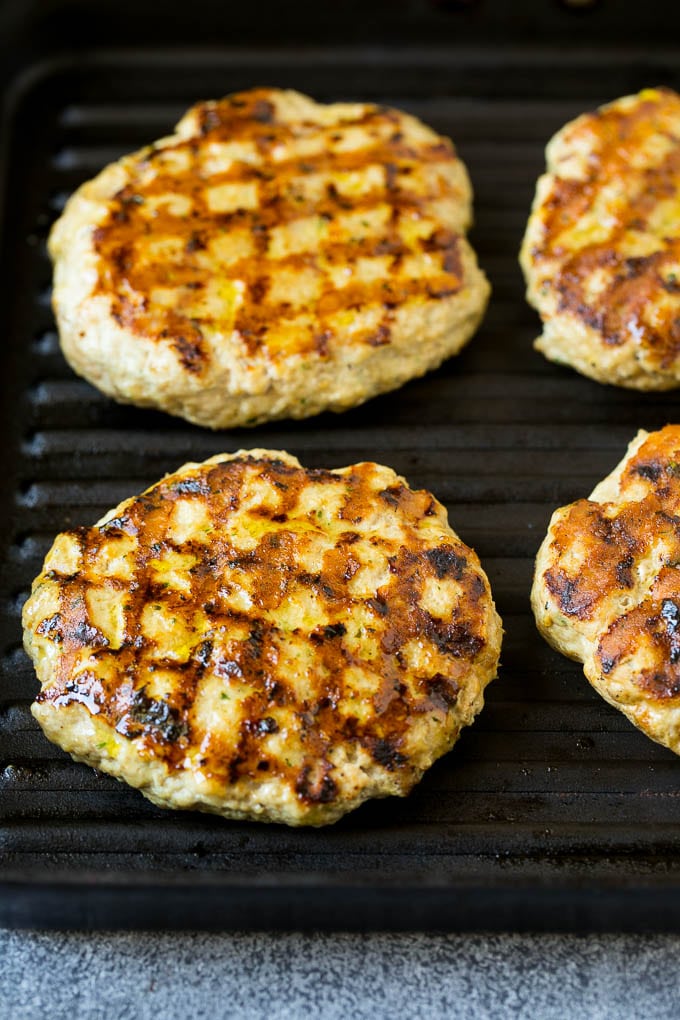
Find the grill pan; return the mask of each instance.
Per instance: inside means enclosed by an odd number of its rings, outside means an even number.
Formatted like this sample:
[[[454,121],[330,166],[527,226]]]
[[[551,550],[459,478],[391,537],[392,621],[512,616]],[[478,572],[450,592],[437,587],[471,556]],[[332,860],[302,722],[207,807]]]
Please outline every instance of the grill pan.
[[[678,421],[678,393],[640,394],[604,387],[548,363],[531,349],[539,321],[524,301],[517,254],[547,139],[571,116],[646,85],[680,86],[680,51],[583,51],[431,47],[98,51],[34,64],[5,97],[2,264],[3,309],[1,547],[0,612],[0,925],[41,927],[632,930],[680,930],[680,764],[675,755],[644,737],[591,690],[578,666],[549,649],[536,633],[528,602],[533,560],[553,508],[582,496],[618,461],[636,430]],[[336,467],[365,458],[387,463],[446,504],[455,530],[478,552],[489,575],[506,631],[500,677],[488,688],[486,708],[449,756],[435,766],[409,798],[368,803],[330,829],[309,831],[229,822],[197,814],[161,812],[138,793],[72,760],[45,740],[28,711],[39,684],[20,646],[20,611],[30,585],[57,531],[96,520],[105,510],[182,464],[247,445],[288,449],[307,465]],[[299,88],[321,101],[367,99],[403,107],[453,138],[474,182],[476,223],[471,238],[494,289],[485,324],[465,352],[422,380],[342,415],[213,434],[159,413],[116,405],[72,373],[60,354],[50,304],[46,233],[70,192],[111,160],[167,132],[191,102],[259,84]]]

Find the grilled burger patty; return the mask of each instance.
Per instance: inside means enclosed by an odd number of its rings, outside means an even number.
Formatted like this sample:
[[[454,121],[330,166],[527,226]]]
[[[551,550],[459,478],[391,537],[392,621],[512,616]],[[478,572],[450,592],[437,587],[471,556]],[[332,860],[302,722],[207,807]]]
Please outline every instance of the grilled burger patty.
[[[286,452],[252,450],[188,465],[108,513],[98,524],[58,535],[23,611],[25,644],[42,685],[32,710],[47,736],[79,759],[132,784],[157,805],[211,811],[227,817],[316,825],[332,822],[370,797],[405,795],[482,708],[484,687],[496,674],[502,629],[478,558],[449,528],[445,510],[427,491],[412,491],[391,469],[367,462],[336,470],[306,470]]]
[[[651,434],[640,431],[617,468],[594,489],[592,496],[556,510],[537,558],[532,603],[539,630],[552,646],[584,664],[585,675],[599,693],[653,739],[680,753],[680,426],[670,426]]]
[[[405,113],[368,104],[321,105],[292,90],[256,89],[192,107],[179,123],[175,134],[113,164],[76,192],[52,230],[49,246],[54,265],[53,302],[64,354],[76,371],[118,401],[157,407],[213,429],[285,417],[304,417],[326,409],[341,411],[426,372],[460,349],[476,329],[488,300],[489,286],[464,235],[471,219],[471,191],[466,171],[449,141]]]
[[[568,365],[601,382],[641,389],[668,389],[680,386],[680,97],[668,89],[646,89],[638,95],[622,98],[566,125],[550,142],[547,149],[548,172],[540,178],[521,253],[521,261],[528,286],[527,297],[543,319],[543,333],[535,345],[548,359]]]

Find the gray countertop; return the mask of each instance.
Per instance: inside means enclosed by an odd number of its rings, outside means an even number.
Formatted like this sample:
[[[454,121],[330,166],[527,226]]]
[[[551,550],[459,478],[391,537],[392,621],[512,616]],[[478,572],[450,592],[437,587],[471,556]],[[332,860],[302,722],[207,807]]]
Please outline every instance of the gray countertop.
[[[430,935],[408,934],[219,934],[37,933],[0,930],[0,1017],[4,1020],[145,1020],[149,1018],[265,1018],[271,1020],[374,1018],[421,1018],[562,1020],[566,1017],[664,1020],[680,1014],[677,962],[680,946],[679,936]]]

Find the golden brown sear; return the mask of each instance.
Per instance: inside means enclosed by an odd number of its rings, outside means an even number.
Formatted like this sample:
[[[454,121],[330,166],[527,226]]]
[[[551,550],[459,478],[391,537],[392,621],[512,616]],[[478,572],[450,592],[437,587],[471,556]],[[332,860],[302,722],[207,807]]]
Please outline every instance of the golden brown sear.
[[[552,360],[569,365],[600,381],[641,389],[669,389],[680,385],[680,96],[661,87],[623,98],[567,124],[550,142],[547,149],[548,172],[540,178],[520,257],[528,285],[527,298],[543,318],[544,331],[535,346]]]
[[[296,92],[255,89],[192,107],[178,125],[175,134],[112,165],[80,188],[53,229],[49,246],[55,265],[54,303],[63,349],[75,369],[117,399],[161,407],[203,425],[221,427],[286,416],[304,417],[325,408],[341,410],[426,371],[463,346],[480,320],[490,289],[463,235],[471,220],[469,180],[452,144],[406,113],[370,104],[318,104]]]
[[[597,691],[651,737],[680,754],[680,426],[669,426],[652,434],[640,432],[613,473],[596,487],[589,500],[580,500],[556,511],[537,557],[532,603],[539,630],[555,648],[584,663],[584,672]]]
[[[305,469],[287,453],[257,450],[190,464],[109,513],[99,524],[58,535],[24,610],[25,642],[43,686],[32,711],[49,737],[80,759],[131,783],[157,804],[213,811],[229,817],[318,825],[333,821],[370,797],[406,794],[436,758],[452,747],[460,730],[482,708],[484,687],[497,671],[501,630],[487,581],[475,555],[448,527],[445,510],[427,491],[413,491],[389,469],[369,462],[334,471]]]

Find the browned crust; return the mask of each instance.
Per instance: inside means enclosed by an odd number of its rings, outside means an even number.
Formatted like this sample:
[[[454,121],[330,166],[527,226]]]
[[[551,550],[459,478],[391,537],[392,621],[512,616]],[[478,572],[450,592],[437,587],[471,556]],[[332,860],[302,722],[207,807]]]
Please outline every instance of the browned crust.
[[[182,366],[193,375],[202,373],[210,360],[209,345],[204,342],[204,332],[235,331],[251,355],[265,350],[270,358],[315,352],[324,356],[338,337],[332,316],[368,305],[383,308],[381,324],[353,337],[353,343],[381,346],[390,342],[391,325],[399,308],[408,303],[450,297],[463,287],[463,269],[459,249],[459,234],[437,227],[413,247],[404,240],[401,222],[420,215],[435,200],[461,197],[443,175],[424,194],[410,186],[410,176],[416,165],[458,163],[452,144],[446,139],[414,143],[405,141],[400,112],[366,104],[361,115],[343,125],[365,131],[367,144],[358,151],[330,152],[275,161],[271,153],[312,129],[313,125],[279,119],[268,89],[255,89],[196,107],[199,135],[145,151],[139,161],[140,171],[175,152],[189,156],[191,168],[178,174],[163,169],[149,181],[122,188],[111,200],[109,215],[95,230],[94,243],[103,268],[95,292],[110,296],[114,321],[132,333],[150,339],[171,340]],[[303,326],[283,351],[270,342],[270,328],[300,314],[289,302],[268,298],[272,280],[281,271],[315,270],[324,276],[324,264],[356,264],[360,258],[389,255],[390,268],[380,279],[350,283],[338,289],[327,276],[314,310],[315,324]],[[197,317],[190,306],[207,282],[201,256],[211,240],[233,229],[246,230],[254,242],[254,253],[228,265],[224,277],[245,283],[244,297],[232,321],[227,307],[222,320],[206,312]],[[383,184],[357,197],[341,193],[330,180],[320,198],[307,196],[302,183],[313,175],[358,170],[372,164],[385,168]],[[316,215],[322,228],[317,248],[275,258],[267,252],[273,227]],[[236,162],[230,169],[206,176],[199,159],[209,144],[224,142],[255,143],[261,163]],[[205,190],[207,186],[254,184],[258,195],[257,206],[218,214],[209,208]],[[346,238],[332,229],[338,215],[369,211],[387,203],[391,214],[385,229],[369,235],[359,227],[357,236]],[[137,257],[149,238],[165,235],[178,241],[184,253],[170,264]],[[430,255],[438,269],[422,279],[399,272],[403,258],[414,251]],[[147,214],[148,199],[168,193],[188,199],[190,211],[177,216],[167,204]],[[176,299],[171,309],[156,305],[149,297],[156,287],[176,288]]]
[[[540,630],[555,646],[583,662],[587,677],[604,696],[622,710],[649,735],[680,753],[680,718],[675,719],[676,707],[680,712],[680,426],[669,426],[635,441],[636,449],[595,491],[591,500],[580,500],[556,512],[538,557],[532,600]]]
[[[580,118],[557,136],[561,144],[552,151],[560,156],[553,163],[554,172],[532,215],[541,219],[541,230],[532,234],[534,242],[524,253],[525,269],[531,276],[530,297],[547,323],[555,316],[566,316],[570,322],[583,324],[592,343],[599,343],[603,357],[610,358],[616,349],[627,349],[641,367],[618,375],[613,367],[611,381],[646,387],[636,374],[649,376],[649,386],[672,386],[669,373],[679,374],[680,324],[677,303],[665,299],[680,292],[680,230],[677,222],[662,229],[649,221],[661,202],[677,198],[680,181],[680,118],[680,97],[670,89],[660,88],[641,93],[636,102],[618,101]],[[573,245],[562,240],[566,233],[593,209],[604,190],[613,186],[619,191],[606,205],[607,238],[596,243],[583,239]],[[560,162],[578,154],[583,177],[560,176]],[[633,237],[654,239],[652,252],[631,256],[626,250]],[[601,271],[608,281],[594,299],[588,295],[588,282]],[[640,156],[655,138],[663,143],[663,156],[657,156],[652,145],[648,158]],[[601,379],[605,370],[578,364],[582,371]],[[560,360],[570,360],[567,348],[560,352]],[[554,341],[544,340],[545,353]],[[597,359],[595,348],[590,356]]]
[[[436,715],[450,747],[461,721],[456,714],[457,699],[477,661],[497,657],[495,630],[489,647],[489,621],[495,615],[488,585],[475,554],[446,527],[444,510],[427,491],[413,491],[390,472],[392,484],[375,487],[386,471],[369,462],[338,471],[303,469],[291,459],[243,454],[166,478],[99,525],[64,533],[76,547],[78,568],[68,573],[50,568],[35,581],[34,597],[44,583],[56,587],[58,603],[33,629],[57,649],[52,672],[36,700],[38,705],[62,709],[80,704],[119,735],[137,744],[141,756],[164,762],[170,771],[182,770],[189,748],[202,747],[201,774],[226,789],[242,779],[252,784],[275,775],[292,787],[301,806],[333,805],[342,793],[336,786],[330,752],[339,743],[366,750],[376,764],[396,777],[393,792],[405,792],[422,774],[422,760],[411,761],[407,736],[414,719]],[[303,636],[315,653],[302,700],[278,664],[288,637],[270,615],[308,592],[323,606],[323,623],[314,620]],[[338,516],[342,530],[315,573],[302,569],[297,552],[301,527],[314,529],[316,508],[301,516],[298,503],[303,490],[315,482],[338,488],[342,494]],[[361,564],[354,552],[359,537],[356,528],[377,510],[389,521],[398,521],[404,537],[392,545],[388,579],[369,598],[355,595],[348,589]],[[208,676],[223,682],[226,712],[231,681],[248,686],[250,693],[239,705],[238,739],[228,742],[202,728],[193,711],[197,693]],[[255,546],[245,553],[230,539],[230,522],[256,479],[277,490],[277,506],[259,505],[248,511],[263,531]],[[196,634],[184,663],[163,657],[163,649],[143,632],[142,614],[148,607],[161,609],[183,633]],[[125,625],[120,647],[112,648],[87,611],[91,590],[125,592]],[[179,545],[172,540],[171,517],[178,500],[194,502],[207,512],[208,547],[192,538]],[[266,737],[278,731],[277,711],[284,709],[304,753],[295,763],[267,753]],[[460,594],[446,619],[433,615],[421,606],[424,587],[431,580],[454,581]],[[102,576],[102,545],[117,539],[132,539],[131,577]],[[368,719],[355,715],[346,678],[349,670],[365,670],[377,678]],[[189,588],[167,587],[156,566],[170,553],[195,554],[196,562],[185,574]],[[348,624],[359,604],[370,615],[367,630],[379,640],[378,659],[363,660]],[[146,681],[158,668],[172,675],[171,690],[161,699],[149,696]],[[433,667],[414,673],[403,653],[407,643],[415,641]],[[248,588],[253,607],[236,611],[223,603],[232,586]],[[419,528],[432,518],[446,537],[434,543]],[[390,543],[378,534],[370,540],[383,549]],[[89,657],[92,669],[74,668]]]

